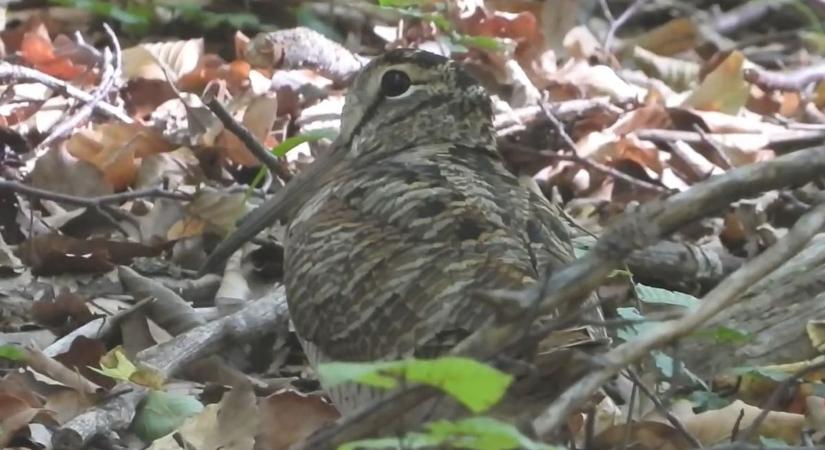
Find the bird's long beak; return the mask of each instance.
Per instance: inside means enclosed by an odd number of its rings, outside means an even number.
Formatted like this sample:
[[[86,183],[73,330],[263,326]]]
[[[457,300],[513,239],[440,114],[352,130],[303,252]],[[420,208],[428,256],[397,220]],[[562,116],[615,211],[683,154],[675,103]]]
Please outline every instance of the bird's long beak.
[[[218,271],[226,260],[245,243],[250,240],[263,230],[277,222],[289,223],[304,203],[324,185],[327,181],[333,177],[343,152],[337,151],[340,147],[337,139],[330,152],[321,156],[308,168],[296,176],[280,190],[258,207],[243,218],[239,226],[216,247],[199,270],[199,276]]]

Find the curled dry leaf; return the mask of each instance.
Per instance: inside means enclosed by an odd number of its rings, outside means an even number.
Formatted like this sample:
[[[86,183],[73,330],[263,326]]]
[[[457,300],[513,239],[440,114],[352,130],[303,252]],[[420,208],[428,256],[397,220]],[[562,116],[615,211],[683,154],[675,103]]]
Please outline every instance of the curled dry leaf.
[[[634,47],[632,53],[633,61],[649,76],[659,78],[669,86],[676,90],[682,91],[690,87],[697,79],[699,74],[700,68],[697,63],[680,59],[661,56],[654,53],[641,47]]]
[[[582,95],[588,97],[606,95],[615,101],[621,103],[638,100],[645,97],[646,90],[630,84],[617,75],[613,69],[605,65],[598,65],[592,66],[586,61],[571,60],[550,77],[552,83],[559,85],[569,86],[579,92],[577,96]]]
[[[99,340],[90,338],[83,336],[78,336],[72,342],[68,350],[54,357],[58,362],[97,386],[109,389],[113,387],[117,382],[113,379],[94,371],[89,367],[96,368],[100,367],[101,358],[106,354],[106,346]]]
[[[693,48],[696,44],[699,36],[699,29],[695,21],[689,17],[682,17],[670,21],[645,33],[628,40],[623,47],[629,50],[636,46],[643,48],[657,55],[668,56],[674,55]]]
[[[72,60],[67,57],[57,55],[44,26],[42,26],[25,34],[21,43],[20,53],[23,60],[38,70],[49,75],[65,80],[77,80],[81,75],[86,74],[90,75],[85,81],[88,85],[94,81],[88,67],[82,64],[75,64]]]
[[[127,124],[115,122],[100,125],[91,130],[83,130],[73,135],[66,143],[66,147],[72,155],[97,167],[103,174],[105,181],[116,190],[121,190],[133,184],[138,171],[138,164],[140,159],[153,154],[171,151],[173,146],[157,132],[140,124]]]
[[[215,232],[222,236],[227,234],[230,230],[234,228],[235,224],[246,211],[244,193],[229,194],[211,191],[203,191],[198,193],[193,201],[186,208],[187,216],[174,224],[167,233],[167,239],[171,241],[199,235],[208,230]]]
[[[738,426],[738,430],[743,430],[751,426],[763,409],[747,404],[739,399],[724,408],[709,411],[688,417],[680,417],[687,430],[693,434],[703,445],[711,445],[723,442],[729,439],[733,430]],[[801,433],[806,424],[805,416],[801,414],[796,414],[779,411],[771,411],[760,424],[757,435],[775,439],[780,439],[790,444],[798,444]]]
[[[15,436],[17,432],[30,423],[43,410],[38,407],[34,407],[21,398],[5,392],[0,392],[0,429],[3,431],[0,435],[0,444],[4,449],[10,443]]]
[[[77,293],[73,293],[67,290],[63,290],[52,300],[44,299],[36,301],[32,304],[32,317],[40,324],[53,329],[59,335],[63,335],[84,324],[94,319],[86,304],[86,299]]]
[[[236,388],[226,393],[218,404],[207,405],[200,413],[185,420],[177,433],[177,437],[170,434],[153,442],[149,450],[165,450],[182,449],[178,442],[183,441],[189,444],[186,448],[204,449],[209,448],[221,448],[237,450],[252,450],[255,443],[254,438],[259,426],[260,419],[256,397],[250,388]]]
[[[177,84],[180,89],[191,92],[202,92],[210,82],[217,80],[224,82],[228,91],[234,95],[240,94],[246,90],[250,85],[251,66],[247,61],[237,60],[228,63],[216,55],[208,54],[203,57],[198,65],[191,71],[185,74],[179,79]]]
[[[192,39],[190,40],[142,44],[123,50],[123,63],[122,76],[126,81],[141,78],[159,80],[167,80],[174,83],[182,76],[194,70],[198,65],[204,51],[204,39]]]
[[[738,51],[733,51],[713,71],[708,74],[697,88],[692,91],[682,104],[683,107],[691,107],[702,110],[720,111],[730,114],[736,114],[747,102],[749,95],[749,86],[743,75],[743,69],[746,61],[744,55]]]

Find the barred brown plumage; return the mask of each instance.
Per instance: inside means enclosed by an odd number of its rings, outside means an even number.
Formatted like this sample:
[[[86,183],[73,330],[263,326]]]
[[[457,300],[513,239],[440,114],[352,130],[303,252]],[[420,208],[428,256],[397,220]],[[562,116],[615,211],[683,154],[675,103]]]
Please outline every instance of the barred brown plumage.
[[[557,268],[573,259],[573,250],[564,224],[544,197],[524,187],[505,167],[496,146],[491,100],[485,91],[464,70],[446,58],[419,51],[395,50],[370,62],[357,77],[348,92],[342,120],[343,162],[346,166],[310,197],[289,225],[285,245],[285,280],[290,313],[296,330],[315,365],[324,361],[373,361],[413,356],[430,357],[445,353],[455,343],[494,318],[495,310],[474,296],[481,291],[522,288],[539,279],[544,270]],[[361,389],[364,399],[334,389],[330,396],[345,414],[376,398],[374,391]],[[405,72],[412,82],[403,94],[387,96],[381,77],[391,71]]]
[[[554,207],[539,193],[523,186],[505,167],[496,146],[491,97],[463,68],[446,58],[418,50],[392,50],[372,60],[355,78],[347,94],[336,150],[321,161],[322,171],[302,189],[292,188],[292,203],[285,208],[290,219],[284,244],[284,273],[290,316],[313,367],[324,361],[366,361],[442,355],[465,336],[495,319],[495,307],[478,299],[477,293],[501,289],[521,289],[538,280],[545,271],[557,269],[574,258],[567,230]],[[330,390],[330,397],[346,415],[381,397],[374,390],[349,385]],[[253,221],[260,230],[264,215]]]

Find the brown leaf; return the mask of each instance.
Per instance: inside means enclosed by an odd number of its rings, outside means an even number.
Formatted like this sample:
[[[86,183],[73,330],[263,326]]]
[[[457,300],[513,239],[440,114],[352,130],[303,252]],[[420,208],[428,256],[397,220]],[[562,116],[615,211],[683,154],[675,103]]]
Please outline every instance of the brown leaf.
[[[301,441],[322,427],[335,421],[340,415],[334,407],[320,396],[316,395],[305,395],[298,392],[289,390],[275,393],[259,402],[260,418],[260,429],[257,444],[260,450],[286,450],[292,445]]]
[[[65,273],[101,273],[111,271],[116,264],[128,264],[136,257],[156,256],[160,253],[160,249],[136,243],[111,241],[100,238],[85,240],[54,234],[49,234],[35,237],[24,242],[20,245],[22,261],[32,268],[33,273],[37,275],[51,275]]]
[[[45,299],[36,301],[32,304],[32,314],[35,321],[43,325],[53,329],[58,329],[57,334],[63,335],[93,319],[93,317],[86,304],[86,299],[82,296],[64,289],[53,299],[49,300]]]
[[[703,110],[718,111],[735,114],[744,106],[748,99],[749,93],[749,87],[743,76],[743,69],[745,61],[744,55],[738,51],[734,51],[726,58],[711,72],[706,76],[702,82],[685,100],[682,104],[683,107],[691,107]]]
[[[647,32],[628,41],[626,48],[630,49],[634,46],[638,46],[658,55],[667,56],[674,55],[693,48],[696,44],[699,33],[698,27],[693,19],[688,17],[682,17],[670,21]]]
[[[171,82],[176,82],[182,76],[192,71],[198,66],[204,50],[204,39],[191,39],[187,40],[155,43],[145,43],[123,50],[123,76],[128,80],[140,78],[162,80],[167,80],[167,74]],[[163,68],[167,68],[170,73],[165,74]]]
[[[28,424],[41,410],[37,408],[33,408],[20,398],[6,393],[0,393],[0,430],[3,430],[0,434],[0,446],[5,448],[14,437],[16,432]]]
[[[103,173],[105,181],[118,190],[124,189],[134,182],[138,169],[138,159],[154,154],[173,150],[173,146],[157,132],[139,124],[128,124],[114,122],[100,125],[92,130],[84,130],[75,134],[67,141],[66,146],[70,154],[97,167]]]
[[[602,450],[628,448],[640,450],[687,450],[693,448],[691,442],[675,428],[667,424],[651,421],[643,421],[630,424],[622,424],[610,427],[595,437],[593,444],[593,450]]]
[[[38,158],[31,176],[31,182],[33,186],[51,191],[83,197],[93,197],[113,193],[113,187],[105,181],[102,171],[90,163],[78,159],[69,154],[62,145],[51,149],[43,156]]]
[[[78,336],[73,340],[69,350],[64,353],[58,355],[53,358],[65,366],[77,372],[90,381],[99,386],[109,389],[113,387],[117,382],[113,379],[103,375],[92,370],[88,367],[100,368],[100,360],[106,353],[106,347],[101,341],[83,336]]]
[[[20,52],[22,59],[39,70],[45,73],[64,80],[75,80],[83,74],[88,73],[91,75],[87,66],[80,64],[76,64],[71,60],[64,56],[59,56],[55,54],[55,50],[44,26],[37,29],[29,32],[24,35],[21,44]],[[89,77],[86,81],[92,81],[94,77]]]

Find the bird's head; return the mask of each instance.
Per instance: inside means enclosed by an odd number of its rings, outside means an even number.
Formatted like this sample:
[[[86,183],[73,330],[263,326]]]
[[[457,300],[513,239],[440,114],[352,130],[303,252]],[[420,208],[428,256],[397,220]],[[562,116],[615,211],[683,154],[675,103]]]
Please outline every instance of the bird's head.
[[[401,152],[413,146],[449,143],[491,146],[495,141],[491,99],[483,87],[463,68],[448,58],[421,50],[399,49],[390,51],[372,60],[357,74],[347,93],[338,141],[353,156],[383,152]]]

